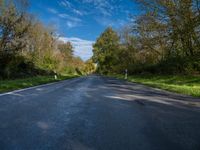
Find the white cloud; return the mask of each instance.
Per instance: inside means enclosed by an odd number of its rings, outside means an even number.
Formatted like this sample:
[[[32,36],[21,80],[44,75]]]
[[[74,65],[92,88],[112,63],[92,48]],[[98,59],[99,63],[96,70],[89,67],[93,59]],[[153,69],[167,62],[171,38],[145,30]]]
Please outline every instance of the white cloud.
[[[67,9],[67,7],[71,8],[72,4],[68,1],[66,0],[62,0],[64,1],[59,2],[60,6],[66,7]]]
[[[65,13],[60,13],[55,9],[51,8],[47,8],[47,9],[49,12],[54,14],[58,16],[58,18],[64,19],[68,20],[66,22],[67,27],[70,28],[76,27],[81,25],[82,20],[80,18],[71,16]]]
[[[111,16],[112,14],[112,12],[115,8],[113,4],[111,2],[113,1],[103,0],[82,0],[83,3],[88,4],[92,4],[96,10],[98,10],[102,15],[107,16]]]
[[[73,17],[65,13],[61,13],[57,15],[61,18],[63,18],[68,19],[75,22],[79,22],[83,21],[79,18],[75,17]]]
[[[65,42],[69,42],[67,41],[71,42],[74,48],[74,55],[77,56],[81,57],[83,60],[87,60],[87,59],[91,58],[92,54],[93,56],[92,50],[92,46],[94,42],[95,41],[91,41],[78,38],[74,37],[69,38],[65,37],[61,37],[58,39]]]
[[[47,9],[50,13],[57,14],[59,12],[55,9],[51,8],[47,8]]]
[[[115,28],[124,26],[126,24],[126,20],[122,20],[118,19],[114,20],[110,18],[104,17],[96,17],[95,19],[97,23],[105,27],[106,27],[110,26]]]
[[[129,16],[130,12],[129,10],[125,9],[126,8],[122,5],[119,5],[124,1],[122,0],[76,0],[76,4],[73,3],[69,0],[62,0],[57,3],[70,13],[70,15],[64,13],[60,13],[55,10],[51,9],[49,11],[55,14],[57,13],[57,15],[61,18],[68,19],[66,23],[69,28],[80,26],[83,18],[82,17],[86,15],[93,15],[92,18],[99,24],[103,26],[114,26],[112,27],[119,26],[123,26],[123,25],[127,20],[126,16],[120,19],[113,19],[113,15],[117,16],[118,15],[121,13],[123,13],[127,16]],[[72,13],[72,17],[71,15]]]
[[[66,24],[68,28],[71,28],[79,26],[78,25],[78,23],[70,21],[67,21]]]
[[[78,15],[83,16],[84,13],[74,8],[73,11],[74,13]]]
[[[83,11],[81,11],[76,8],[75,9],[75,5],[74,7],[73,4],[66,0],[62,0],[64,1],[59,2],[59,5],[65,8],[66,9],[70,10],[72,12],[77,15],[82,16],[84,16],[82,15],[86,13]]]
[[[81,26],[81,24],[82,20],[78,18],[70,16],[66,14],[59,14],[59,17],[64,18],[66,18],[67,19],[66,24],[68,28],[73,28],[74,27]]]
[[[123,0],[80,0],[83,4],[92,6],[93,9],[87,10],[92,12],[92,14],[95,14],[93,18],[99,24],[103,26],[112,26],[114,27],[123,26],[127,20],[125,19],[128,19],[124,17],[119,19],[114,19],[117,18],[119,16],[120,18],[120,14],[124,14],[128,16],[130,14],[129,10],[128,10],[122,5],[121,5],[123,2]]]
[[[63,13],[61,13],[57,15],[61,18],[68,18],[68,15]]]

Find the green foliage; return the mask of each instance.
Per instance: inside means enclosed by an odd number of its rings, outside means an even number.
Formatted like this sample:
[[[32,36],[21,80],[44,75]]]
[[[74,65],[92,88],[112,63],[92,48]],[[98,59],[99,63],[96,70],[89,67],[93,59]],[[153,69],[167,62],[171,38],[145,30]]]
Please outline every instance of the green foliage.
[[[26,67],[24,69],[25,72],[25,70],[29,72],[28,66],[32,68],[32,64],[28,62],[25,58],[20,55],[27,44],[27,35],[31,22],[29,16],[18,10],[15,6],[11,1],[7,2],[1,1],[0,14],[0,60],[1,64],[0,65],[1,69],[0,74],[1,72],[0,77],[5,78],[16,77],[16,73],[20,71],[20,74],[23,75],[23,72],[21,72],[22,67]]]
[[[108,28],[97,40],[94,46],[94,55],[93,59],[98,65],[98,71],[102,73],[124,73],[124,69],[128,69],[129,74],[200,74],[200,63],[199,59],[200,53],[200,24],[199,17],[200,19],[199,3],[195,0],[180,0],[176,1],[170,0],[166,1],[160,0],[136,0],[140,5],[143,11],[138,16],[134,18],[134,22],[123,28],[118,36],[116,32],[113,34],[115,32]],[[113,45],[111,43],[113,42],[118,43]],[[121,37],[119,39],[115,37]]]
[[[31,24],[31,20],[30,17],[22,12],[19,11],[14,4],[15,3],[10,2],[10,3],[3,5],[0,9],[0,32],[0,54],[3,55],[15,55],[19,52],[20,52],[26,47],[27,41],[27,35],[29,28]]]
[[[69,42],[65,43],[62,43],[58,45],[58,47],[59,51],[69,59],[73,56],[73,47],[71,43]]]
[[[113,71],[114,68],[113,67],[117,62],[118,61],[117,59],[118,57],[116,51],[117,50],[119,49],[119,37],[115,31],[111,28],[109,27],[103,32],[97,40],[95,44],[93,46],[93,61],[98,64],[98,66],[97,70],[102,73],[107,73]]]
[[[7,80],[0,80],[0,93],[3,92],[4,92],[20,89],[24,88],[38,85],[47,83],[59,81],[68,79],[73,78],[78,76],[74,75],[60,76],[59,75],[57,80],[55,80],[53,75],[51,76],[39,76],[28,78],[23,79]]]
[[[137,75],[131,75],[133,76],[128,76],[128,80],[132,82],[142,83],[143,84],[151,86],[156,88],[160,88],[166,90],[183,94],[185,94],[193,96],[200,97],[200,77],[198,76],[194,76],[176,75]],[[122,78],[123,80],[124,76],[120,75],[116,76],[115,74],[115,77]]]
[[[70,42],[65,43],[58,40],[54,34],[54,30],[50,27],[45,26],[34,18],[33,16],[26,12],[24,8],[27,4],[26,0],[18,1],[10,0],[8,1],[0,1],[0,78],[4,79],[7,78],[16,78],[32,76],[39,75],[47,75],[56,73],[59,74],[64,74],[68,73],[75,74],[77,73],[80,74],[84,68],[84,62],[79,58],[73,57],[73,48]]]
[[[89,74],[94,73],[96,69],[95,65],[91,59],[89,59],[89,60],[85,62],[85,66],[83,72],[87,74]]]

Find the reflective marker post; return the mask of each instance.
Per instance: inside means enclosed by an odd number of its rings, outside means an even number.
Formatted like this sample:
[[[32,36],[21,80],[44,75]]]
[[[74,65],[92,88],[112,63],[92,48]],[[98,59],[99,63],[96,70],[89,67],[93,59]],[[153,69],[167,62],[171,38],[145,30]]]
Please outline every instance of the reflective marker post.
[[[57,73],[58,72],[54,71],[54,77],[56,81],[57,79]]]
[[[128,72],[127,68],[126,70],[125,68],[125,80],[127,80]]]
[[[55,80],[57,80],[57,75],[54,75]]]

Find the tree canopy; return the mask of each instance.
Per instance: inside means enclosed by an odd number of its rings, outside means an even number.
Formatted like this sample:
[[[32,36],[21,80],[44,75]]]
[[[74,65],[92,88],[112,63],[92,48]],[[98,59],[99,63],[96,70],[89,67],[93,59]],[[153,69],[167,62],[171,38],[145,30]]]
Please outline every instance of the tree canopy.
[[[95,44],[93,46],[93,58],[94,62],[98,64],[98,68],[100,72],[108,72],[113,70],[114,69],[113,67],[117,62],[117,56],[116,52],[119,48],[119,37],[117,33],[110,27],[103,32],[97,40]]]
[[[84,63],[81,59],[74,56],[73,53],[73,45],[69,42],[65,43],[59,40],[56,36],[54,29],[48,26],[45,26],[39,21],[31,14],[26,11],[27,4],[27,0],[21,0],[17,1],[11,0],[7,1],[1,0],[0,3],[0,69],[0,78],[12,78],[29,76],[54,74],[54,72],[59,73],[66,73],[64,74],[73,73],[80,73],[84,68]]]
[[[93,47],[94,54],[93,59],[98,65],[98,71],[106,73],[122,73],[125,69],[129,69],[129,73],[143,73],[147,72],[152,73],[163,73],[167,74],[176,73],[200,73],[200,22],[200,1],[198,0],[135,0],[139,5],[142,11],[139,15],[133,18],[133,22],[117,32],[110,28],[106,29],[97,40]]]

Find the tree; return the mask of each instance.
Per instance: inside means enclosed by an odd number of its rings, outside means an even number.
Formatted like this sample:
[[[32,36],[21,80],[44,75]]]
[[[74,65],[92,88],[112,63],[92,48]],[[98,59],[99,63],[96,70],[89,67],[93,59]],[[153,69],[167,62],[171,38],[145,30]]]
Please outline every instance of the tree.
[[[65,43],[59,41],[55,34],[54,29],[49,26],[45,26],[33,16],[27,12],[27,7],[28,5],[26,0],[10,0],[6,1],[4,0],[0,0],[0,69],[0,78],[9,78],[22,77],[36,75],[48,75],[54,72],[61,73],[80,73],[84,67],[84,62],[80,58],[74,57],[72,44],[69,42]]]
[[[36,23],[32,24],[31,29],[28,33],[28,40],[27,49],[26,51],[30,57],[31,60],[38,68],[46,70],[57,70],[59,61],[57,58],[58,58],[56,54],[56,40],[53,36],[53,31],[50,29],[44,26],[39,22],[37,21]]]
[[[134,18],[134,22],[132,25],[132,30],[121,32],[123,33],[121,37],[122,42],[121,49],[118,50],[122,52],[118,54],[121,62],[126,62],[124,58],[128,57],[130,64],[121,63],[118,67],[118,70],[123,67],[127,66],[132,73],[136,72],[164,72],[169,73],[173,72],[178,73],[186,72],[186,70],[198,70],[200,61],[199,59],[200,51],[199,52],[200,46],[200,13],[200,1],[198,0],[136,0],[140,5],[143,11],[138,16]],[[130,39],[132,39],[132,44],[131,44]]]
[[[96,68],[95,69],[95,65],[92,60],[93,59],[90,59],[85,62],[84,71],[86,74],[90,74],[94,72]]]
[[[18,70],[17,66],[19,66],[21,62],[22,64],[24,60],[25,59],[21,56],[22,50],[26,48],[27,42],[27,35],[28,31],[30,28],[31,24],[31,20],[29,15],[23,11],[18,10],[13,1],[2,1],[4,0],[0,1],[0,64],[1,70],[0,72],[1,76],[6,77],[10,77],[12,73]]]
[[[21,12],[17,10],[15,5],[11,2],[7,4],[5,1],[1,7],[0,12],[0,54],[7,55],[14,55],[26,47],[27,41],[27,33],[31,25],[31,21],[28,15],[23,12]]]
[[[199,28],[200,24],[199,17],[200,19],[199,8],[199,0],[164,0],[166,1],[160,0],[137,0],[138,3],[142,5],[146,14],[151,14],[151,17],[158,23],[162,26],[165,26],[167,35],[164,36],[169,38],[168,39],[166,46],[167,44],[167,48],[168,54],[174,56],[174,55],[185,56],[194,56],[194,55],[199,53],[199,39]],[[158,30],[160,29],[159,27]]]
[[[117,49],[118,50],[120,46],[119,39],[120,41],[118,34],[110,27],[103,32],[97,40],[95,44],[93,46],[93,54],[94,52],[93,59],[93,60],[96,64],[97,62],[97,69],[99,72],[106,73],[112,72],[114,70],[114,66],[118,63]]]
[[[64,58],[66,62],[72,59],[73,55],[73,47],[71,43],[69,42],[65,43],[62,43],[58,44],[58,50],[60,51]]]

